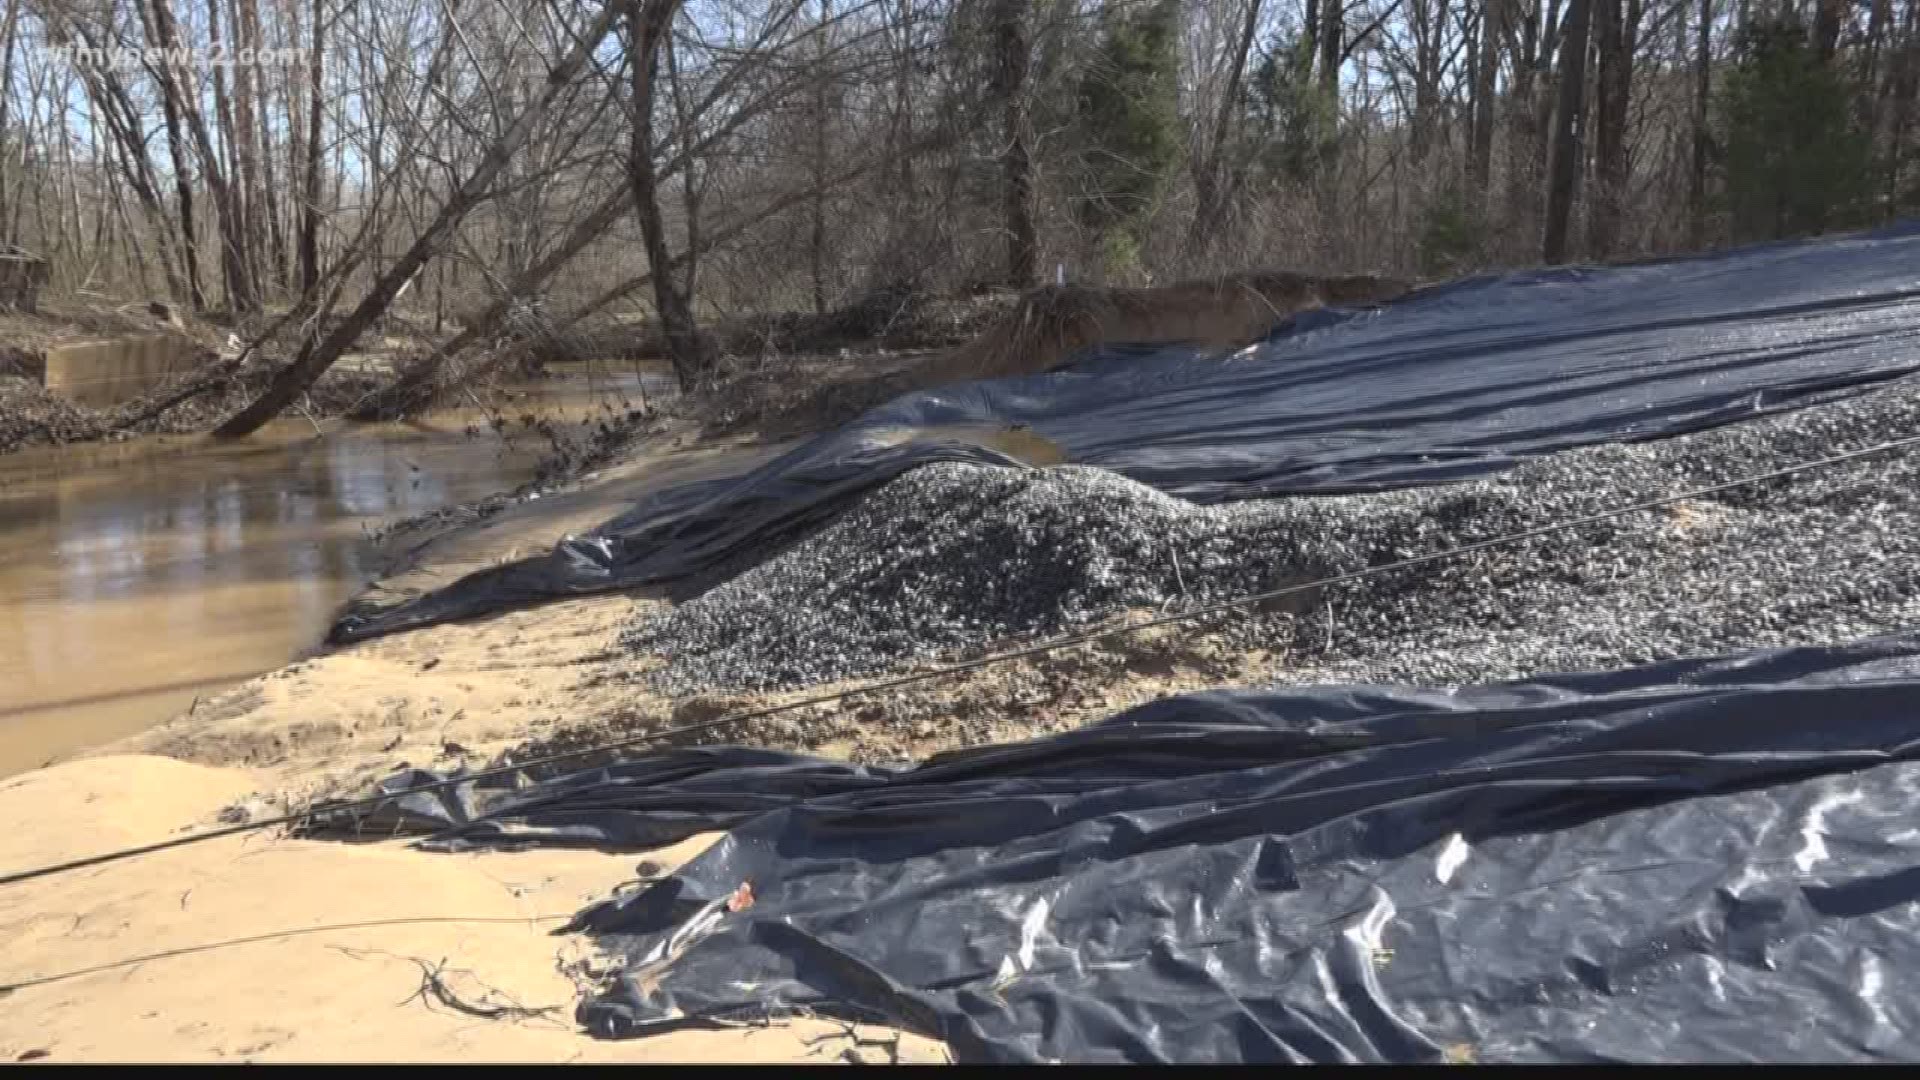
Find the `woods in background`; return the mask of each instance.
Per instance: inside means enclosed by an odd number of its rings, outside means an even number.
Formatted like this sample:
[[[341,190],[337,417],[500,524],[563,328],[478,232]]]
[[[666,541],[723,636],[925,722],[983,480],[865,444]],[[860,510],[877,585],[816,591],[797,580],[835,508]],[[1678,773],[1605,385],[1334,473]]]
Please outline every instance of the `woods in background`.
[[[225,430],[239,435],[271,416],[373,326],[396,318],[441,342],[400,376],[419,398],[517,320],[560,326],[612,315],[658,320],[688,385],[715,362],[699,324],[739,312],[836,309],[885,293],[1035,286],[1054,279],[1129,285],[1261,265],[1438,276],[1489,267],[1639,256],[1870,225],[1910,213],[1919,201],[1911,142],[1920,37],[1908,0],[401,0],[0,0],[0,240],[48,259],[51,293],[171,301],[294,343],[287,376]]]

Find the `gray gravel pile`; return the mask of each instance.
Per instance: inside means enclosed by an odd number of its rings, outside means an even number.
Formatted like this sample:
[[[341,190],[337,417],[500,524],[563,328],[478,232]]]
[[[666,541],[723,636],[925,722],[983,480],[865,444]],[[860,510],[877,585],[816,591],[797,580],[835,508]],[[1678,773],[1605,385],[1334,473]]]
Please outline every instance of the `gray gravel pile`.
[[[706,594],[628,629],[625,644],[668,659],[650,678],[662,693],[773,689],[871,675],[909,661],[1070,629],[1130,608],[1172,609],[1391,561],[1920,432],[1920,386],[1902,385],[1763,420],[1652,443],[1595,447],[1536,460],[1490,480],[1389,494],[1195,506],[1105,471],[1075,467],[1020,471],[953,464],[925,466],[870,494],[829,527]],[[1212,621],[1207,631],[1232,648],[1285,650],[1281,681],[1380,681],[1454,685],[1764,646],[1840,641],[1920,623],[1920,457],[1900,452],[1327,589],[1288,614]]]

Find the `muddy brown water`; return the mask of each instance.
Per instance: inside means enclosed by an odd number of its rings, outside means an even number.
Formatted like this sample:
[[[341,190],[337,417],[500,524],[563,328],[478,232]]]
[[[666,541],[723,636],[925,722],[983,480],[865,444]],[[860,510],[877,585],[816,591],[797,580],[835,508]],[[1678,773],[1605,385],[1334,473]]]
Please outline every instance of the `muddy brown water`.
[[[477,410],[440,414],[412,424],[358,425],[280,421],[243,442],[217,443],[199,436],[150,437],[123,443],[36,448],[0,457],[0,775],[9,775],[149,727],[238,681],[282,665],[316,643],[341,604],[382,569],[383,553],[369,535],[385,523],[516,487],[531,478],[550,445],[539,433],[512,427],[504,440]],[[535,415],[567,425],[638,400],[642,376],[597,372],[526,384],[495,404],[512,417]],[[658,393],[658,377],[645,375],[645,390]]]

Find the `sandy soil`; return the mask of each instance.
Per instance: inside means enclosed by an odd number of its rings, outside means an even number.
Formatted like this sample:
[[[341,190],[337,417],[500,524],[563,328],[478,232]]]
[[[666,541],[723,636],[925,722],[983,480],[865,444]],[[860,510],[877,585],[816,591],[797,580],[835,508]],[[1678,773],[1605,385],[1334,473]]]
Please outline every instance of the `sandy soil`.
[[[878,1060],[939,1061],[945,1050],[928,1040],[861,1027],[856,1037],[825,1021],[797,1021],[759,1028],[681,1031],[619,1043],[587,1037],[571,1017],[591,958],[579,940],[551,934],[573,911],[635,879],[641,857],[573,851],[432,855],[392,844],[353,845],[292,840],[258,834],[213,841],[0,889],[0,937],[9,943],[0,962],[0,1061],[837,1061],[849,1053]],[[257,787],[254,775],[148,756],[111,756],[71,762],[0,783],[0,867],[36,866],[111,846],[150,842],[213,823],[220,808]],[[646,857],[651,874],[668,870],[700,851],[711,838],[696,838]]]
[[[548,851],[448,855],[420,852],[396,842],[357,844],[297,840],[263,830],[0,888],[0,1061],[310,1060],[737,1061],[945,1060],[945,1048],[932,1040],[821,1021],[678,1032],[622,1043],[589,1038],[574,1025],[573,1010],[596,967],[583,939],[552,936],[569,915],[648,874],[666,873],[703,849],[710,836],[651,853]],[[564,723],[627,708],[633,688],[607,679],[613,634],[645,597],[611,596],[563,603],[392,637],[298,662],[202,701],[164,726],[0,783],[0,871],[39,866],[218,825],[223,809],[265,814],[324,794],[358,790],[400,765],[480,761]],[[398,596],[543,545],[602,518],[644,489],[775,450],[670,447],[599,475],[576,494],[515,506],[476,526],[422,539],[418,564],[381,584]]]
[[[634,878],[642,858],[667,871],[700,850],[699,841],[643,856],[570,851],[435,855],[392,844],[309,843],[261,832],[0,889],[0,933],[13,944],[0,962],[0,984],[72,975],[12,991],[0,1018],[0,1054],[66,1060],[387,1059],[836,1061],[846,1052],[885,1059],[889,1034],[853,1040],[825,1022],[755,1030],[691,1031],[620,1044],[588,1039],[572,1023],[582,943],[549,934],[567,916]],[[572,600],[396,635],[317,655],[214,695],[162,726],[55,766],[0,782],[0,818],[14,826],[0,842],[0,870],[34,866],[210,825],[229,806],[270,814],[329,795],[356,794],[403,765],[448,768],[620,738],[818,692],[659,699],[639,679],[649,663],[616,647],[619,629],[658,597],[613,595]],[[690,741],[760,743],[864,760],[904,761],[947,748],[1065,729],[1156,695],[1219,682],[1272,659],[1220,648],[1204,634],[1149,633],[835,706],[821,706],[708,733]],[[500,560],[527,554],[605,517],[649,487],[755,461],[779,446],[703,446],[665,451],[605,471],[573,494],[517,505],[480,523],[421,540],[416,564],[377,586],[384,597],[402,598]],[[483,1020],[417,993],[433,971],[464,1002],[552,1010]],[[944,1047],[907,1036],[896,1047],[903,1060],[938,1060]]]

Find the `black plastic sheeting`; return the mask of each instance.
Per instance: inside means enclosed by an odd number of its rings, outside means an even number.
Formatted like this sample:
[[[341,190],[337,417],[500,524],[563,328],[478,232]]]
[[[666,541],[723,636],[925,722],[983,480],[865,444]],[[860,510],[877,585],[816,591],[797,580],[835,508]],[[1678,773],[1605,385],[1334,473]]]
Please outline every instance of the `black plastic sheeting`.
[[[545,599],[689,577],[821,523],[860,493],[922,463],[957,460],[1017,467],[1023,463],[968,431],[1019,424],[1056,445],[1067,461],[1106,468],[1201,504],[1290,493],[1347,493],[1460,480],[1507,468],[1525,457],[1586,444],[1669,436],[1820,400],[1920,368],[1920,225],[1908,224],[1855,238],[1754,247],[1734,252],[1604,269],[1573,268],[1482,277],[1420,291],[1381,310],[1308,312],[1283,324],[1263,343],[1218,361],[1187,347],[1106,350],[1057,372],[907,394],[740,477],[671,488],[546,555],[471,575],[435,593],[386,608],[357,604],[332,628],[332,641],[344,642]]]
[[[621,1038],[696,1019],[756,1017],[797,1007],[891,1023],[942,1038],[966,1061],[1913,1060],[1920,1047],[1920,634],[1449,691],[1340,686],[1206,693],[1161,700],[1066,735],[945,755],[902,772],[740,749],[676,750],[539,784],[452,831],[450,844],[573,843],[644,847],[715,827],[732,832],[668,880],[584,911],[573,924],[642,972],[579,1008],[591,1032]],[[415,795],[404,818],[416,826],[464,821],[474,793],[437,804]],[[745,883],[756,901],[730,913],[723,901]],[[677,930],[677,958],[646,963]]]

